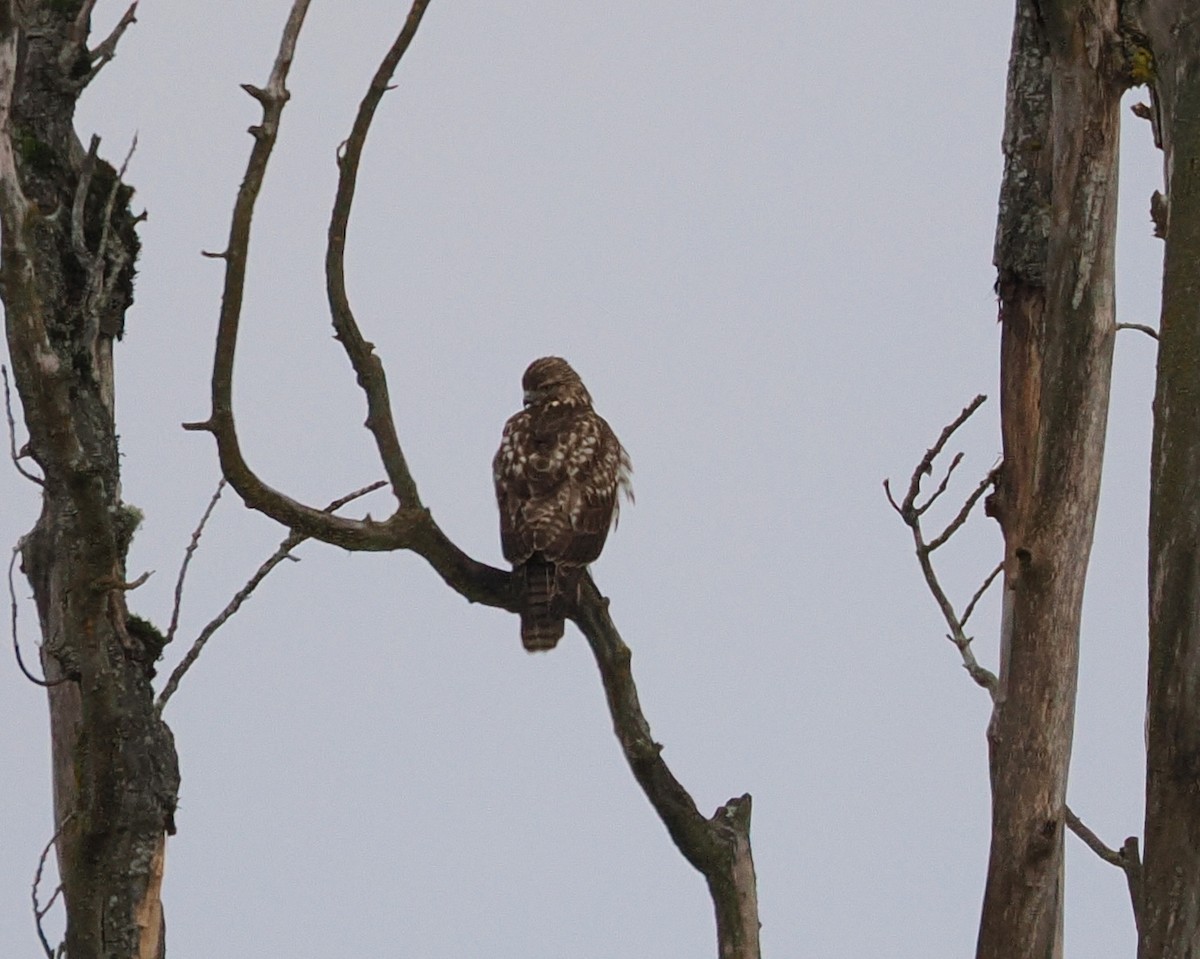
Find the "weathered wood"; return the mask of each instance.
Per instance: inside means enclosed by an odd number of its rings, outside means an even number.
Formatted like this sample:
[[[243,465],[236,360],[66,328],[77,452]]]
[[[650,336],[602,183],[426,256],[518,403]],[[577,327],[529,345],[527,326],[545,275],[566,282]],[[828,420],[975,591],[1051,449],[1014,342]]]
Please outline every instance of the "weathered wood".
[[[1000,678],[988,732],[992,794],[992,838],[977,952],[978,959],[1051,959],[1061,955],[1064,811],[1073,729],[1081,606],[1099,493],[1114,335],[1113,288],[1119,101],[1124,85],[1115,2],[1018,2],[1008,84],[1004,172],[996,246],[1001,323],[1001,405],[1004,457],[991,507],[1006,537]]]
[[[1200,956],[1200,44],[1200,3],[1152,0],[1141,5],[1140,18],[1151,51],[1154,118],[1163,149],[1166,173],[1165,254],[1151,469],[1149,584],[1150,640],[1148,681],[1145,852],[1141,891],[1144,916],[1139,945],[1140,959],[1182,959]]]
[[[71,959],[160,955],[164,946],[159,896],[165,834],[171,831],[179,777],[171,734],[153,710],[150,680],[158,649],[126,631],[125,556],[139,514],[121,502],[117,439],[113,417],[112,347],[130,303],[138,243],[128,189],[115,169],[81,146],[73,130],[74,103],[96,64],[86,47],[88,4],[2,0],[0,12],[0,294],[4,301],[8,348],[29,434],[29,449],[45,477],[41,516],[22,542],[22,566],[33,588],[43,638],[42,661],[48,679],[58,682],[49,690],[53,751],[55,815],[60,827],[57,849],[67,915],[66,948]]]

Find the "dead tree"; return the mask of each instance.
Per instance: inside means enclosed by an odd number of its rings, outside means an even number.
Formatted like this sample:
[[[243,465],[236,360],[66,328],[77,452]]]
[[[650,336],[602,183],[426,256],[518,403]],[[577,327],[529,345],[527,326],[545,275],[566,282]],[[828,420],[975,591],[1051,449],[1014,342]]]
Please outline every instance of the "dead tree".
[[[288,96],[286,81],[309,0],[294,0],[271,76],[264,87],[243,86],[262,106],[262,121],[250,129],[255,141],[235,206],[228,245],[213,256],[225,261],[225,278],[212,381],[212,411],[204,422],[186,424],[189,429],[210,432],[215,437],[223,474],[246,505],[271,517],[296,536],[311,537],[352,550],[412,550],[425,558],[450,587],[469,600],[515,612],[518,602],[508,573],[471,559],[444,535],[422,500],[403,453],[393,418],[383,364],[362,334],[348,300],[343,267],[347,230],[361,157],[374,114],[419,26],[429,0],[416,0],[396,38],[377,69],[338,157],[339,179],[328,232],[326,287],[335,336],[350,359],[366,401],[367,423],[397,507],[390,517],[381,521],[347,518],[303,504],[261,482],[241,452],[232,405],[232,382],[252,219]],[[588,576],[569,615],[588,639],[599,667],[615,731],[631,770],[682,854],[706,879],[714,906],[721,959],[758,959],[759,931],[755,877],[749,837],[751,803],[748,794],[728,801],[706,818],[664,762],[639,703],[630,667],[631,655],[608,613],[608,603]]]
[[[1018,2],[1008,86],[1004,175],[996,249],[1002,342],[1001,392],[1004,457],[990,504],[1005,536],[1001,663],[989,733],[993,802],[992,840],[978,957],[1061,956],[1062,877],[1061,840],[1064,824],[1127,874],[1137,923],[1140,959],[1200,955],[1200,617],[1200,306],[1200,159],[1200,4],[1192,0]],[[1122,323],[1159,339],[1151,480],[1145,862],[1140,864],[1132,836],[1118,853],[1104,845],[1064,805],[1071,743],[1080,612],[1100,476],[1113,336],[1113,241],[1118,101],[1125,88],[1147,84],[1151,103],[1134,106],[1164,153],[1165,189],[1150,200],[1155,234],[1166,241],[1160,329]],[[913,528],[924,570],[930,575],[919,529],[921,512],[910,499],[897,508]],[[950,623],[954,608],[938,597]],[[951,624],[956,644],[966,637]]]
[[[132,6],[111,36],[94,47],[87,46],[93,0],[2,0],[0,12],[0,295],[4,301],[8,350],[29,436],[21,456],[39,469],[26,471],[42,488],[42,514],[20,545],[21,564],[33,589],[42,634],[41,658],[48,690],[52,739],[57,858],[67,912],[65,951],[73,959],[163,954],[160,895],[165,835],[172,831],[178,776],[172,736],[153,708],[151,684],[161,636],[129,625],[125,555],[140,513],[122,502],[117,439],[113,415],[113,348],[132,300],[134,269],[139,245],[124,174],[99,157],[97,138],[84,150],[73,129],[74,108],[81,92],[113,53],[137,6]]]
[[[1004,147],[1005,161],[995,255],[1001,336],[1001,411],[1003,458],[991,503],[1005,540],[999,681],[988,733],[992,795],[991,845],[977,951],[978,959],[1050,959],[1061,954],[1066,783],[1072,744],[1081,610],[1100,486],[1114,338],[1114,250],[1120,97],[1128,82],[1115,1],[1018,0],[1009,72]]]
[[[1140,959],[1159,959],[1200,955],[1200,698],[1200,580],[1196,561],[1200,544],[1200,268],[1200,22],[1200,4],[1190,0],[1150,0],[1138,5],[1139,59],[1151,92],[1151,104],[1143,110],[1164,153],[1165,197],[1157,193],[1153,207],[1165,252],[1151,470],[1149,637],[1144,911],[1146,918],[1139,949]]]

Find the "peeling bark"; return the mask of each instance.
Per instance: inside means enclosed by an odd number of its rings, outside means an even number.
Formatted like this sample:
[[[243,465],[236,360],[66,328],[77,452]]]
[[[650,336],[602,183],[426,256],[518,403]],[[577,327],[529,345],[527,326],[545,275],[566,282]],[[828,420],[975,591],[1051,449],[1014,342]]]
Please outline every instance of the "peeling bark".
[[[50,687],[57,852],[67,914],[66,949],[71,959],[163,955],[160,889],[165,834],[171,831],[179,779],[171,733],[154,712],[150,682],[158,652],[130,634],[126,625],[125,560],[137,513],[121,502],[117,439],[113,415],[112,344],[120,336],[130,303],[138,244],[128,189],[114,168],[82,148],[73,129],[74,105],[95,67],[86,45],[89,4],[3,0],[0,7],[0,291],[4,304],[9,353],[29,435],[29,448],[44,477],[42,513],[21,544],[22,567],[33,589],[42,635],[41,659]]]
[[[992,838],[977,952],[978,959],[1051,959],[1062,954],[1062,871],[1066,784],[1072,744],[1081,606],[1099,493],[1114,333],[1113,287],[1119,99],[1125,85],[1115,2],[1041,2],[1018,0],[1009,78],[1004,150],[1005,164],[996,245],[1001,323],[1001,404],[1004,458],[990,506],[1006,537],[1000,674],[988,733],[992,792]]]

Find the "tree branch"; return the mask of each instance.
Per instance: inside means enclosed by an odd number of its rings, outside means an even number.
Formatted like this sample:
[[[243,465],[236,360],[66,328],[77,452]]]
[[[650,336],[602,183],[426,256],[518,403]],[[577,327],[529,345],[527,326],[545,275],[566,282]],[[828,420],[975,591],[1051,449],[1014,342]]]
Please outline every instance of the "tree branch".
[[[136,22],[136,13],[138,2],[134,0],[109,35],[88,53],[88,59],[91,65],[90,69],[76,81],[77,89],[81,90],[90,84],[103,67],[114,58],[118,43],[130,25]],[[81,37],[86,38],[87,31],[86,20],[83,16],[85,9],[89,15],[96,0],[88,0],[79,14],[85,20]]]
[[[987,397],[978,394],[941,433],[934,445],[929,449],[913,471],[904,501],[898,505],[892,494],[889,481],[885,479],[883,484],[888,501],[912,533],[918,562],[927,585],[937,604],[950,631],[948,638],[959,651],[964,667],[973,680],[994,698],[998,680],[994,673],[979,664],[971,648],[973,637],[966,635],[964,626],[978,601],[997,575],[997,571],[992,572],[973,596],[963,615],[959,616],[940,583],[930,555],[964,525],[971,511],[986,490],[995,484],[997,472],[994,468],[980,482],[945,530],[933,542],[926,542],[921,522],[925,510],[944,491],[945,481],[923,507],[915,506],[923,477],[932,474],[934,462],[952,436],[980,407]],[[947,479],[962,458],[961,452],[954,457]]]
[[[402,28],[377,69],[366,94],[361,102],[350,133],[338,158],[339,180],[329,226],[325,266],[327,295],[337,339],[346,351],[367,400],[368,412],[366,426],[371,431],[397,501],[408,508],[418,508],[422,505],[416,484],[411,475],[397,435],[383,366],[371,343],[364,340],[350,306],[345,283],[344,261],[347,229],[355,192],[361,155],[379,102],[390,88],[389,83],[418,28],[430,0],[415,0]]]
[[[250,468],[241,452],[232,407],[232,378],[249,251],[251,223],[288,94],[285,83],[309,0],[295,0],[267,87],[243,86],[262,105],[263,121],[250,129],[255,141],[235,205],[228,246],[219,256],[225,263],[225,281],[217,336],[212,383],[212,413],[207,421],[184,424],[185,429],[208,431],[215,436],[223,474],[248,507],[261,511],[284,526],[313,538],[354,551],[388,551],[407,548],[426,558],[446,583],[470,601],[516,610],[509,573],[475,561],[450,541],[415,497],[415,483],[410,490],[404,479],[406,471],[389,413],[376,415],[370,424],[382,448],[386,472],[402,504],[386,521],[346,519],[297,501],[265,484]],[[387,407],[386,384],[374,374],[378,361],[368,349],[360,358],[370,367],[365,376],[368,405]],[[420,19],[411,13],[385,61],[403,54]],[[429,0],[418,0],[413,9],[422,11]]]
[[[991,470],[971,493],[952,521],[934,541],[925,543],[920,517],[931,503],[944,492],[950,475],[961,460],[962,454],[956,454],[944,480],[932,498],[921,508],[914,505],[919,494],[922,477],[931,474],[934,461],[952,435],[982,404],[984,397],[978,396],[956,419],[943,430],[937,442],[926,454],[914,470],[903,505],[896,503],[887,480],[883,484],[889,502],[912,532],[919,564],[928,588],[936,601],[950,632],[947,637],[959,651],[964,667],[976,684],[988,691],[990,698],[995,702],[999,680],[994,673],[979,664],[971,648],[973,637],[966,635],[965,626],[983,595],[1004,569],[1002,561],[993,569],[972,596],[960,617],[941,585],[929,554],[950,539],[964,524],[974,506],[986,491],[997,483],[998,469]],[[1140,928],[1140,884],[1141,866],[1136,837],[1128,838],[1120,851],[1111,849],[1079,819],[1069,806],[1064,806],[1064,815],[1067,827],[1102,859],[1120,868],[1125,872],[1130,891],[1136,922]]]
[[[923,477],[931,474],[933,461],[940,453],[953,434],[971,417],[986,400],[986,396],[980,393],[961,412],[957,418],[944,428],[938,439],[932,447],[928,449],[912,475],[907,493],[902,506],[897,506],[888,489],[888,497],[895,509],[903,516],[914,509],[915,500],[919,494],[920,484]]]
[[[66,825],[70,822],[75,813],[68,813],[45,846],[40,854],[31,888],[31,899],[37,934],[48,959],[55,959],[55,951],[50,946],[45,934],[42,924],[42,920],[62,890],[61,883],[43,908],[39,905],[38,892],[44,869],[50,851],[54,846]]]
[[[66,681],[66,676],[52,681],[43,679],[36,676],[29,670],[24,662],[20,649],[18,634],[18,605],[15,590],[13,572],[17,558],[22,547],[20,542],[13,549],[8,570],[8,587],[10,595],[11,619],[11,632],[13,649],[19,669],[28,680],[36,685],[46,688],[54,687]]]
[[[226,608],[203,632],[171,677],[156,705],[161,710],[211,634],[232,614],[258,583],[304,539],[312,537],[353,550],[412,550],[425,558],[451,587],[470,600],[517,611],[518,605],[510,574],[472,560],[442,533],[422,503],[399,444],[382,364],[362,336],[347,299],[344,272],[345,237],[363,149],[374,113],[419,25],[429,0],[414,0],[406,21],[376,72],[339,157],[339,181],[329,229],[326,263],[327,292],[336,336],[348,355],[368,404],[367,426],[374,438],[398,508],[387,521],[355,520],[330,515],[343,500],[320,512],[265,485],[249,467],[240,450],[232,408],[232,378],[253,213],[288,95],[285,82],[308,0],[295,0],[267,88],[244,87],[262,105],[263,121],[251,129],[255,141],[235,206],[228,245],[222,253],[209,254],[225,261],[225,281],[214,362],[211,415],[205,422],[185,424],[185,428],[210,432],[216,439],[223,473],[244,502],[291,529],[289,534]],[[706,878],[714,901],[722,959],[759,959],[757,903],[749,835],[751,803],[749,795],[731,799],[707,820],[662,760],[639,704],[630,669],[630,654],[609,617],[606,604],[587,575],[572,617],[586,636],[596,656],[618,739],[634,774],[681,852]]]
[[[1133,330],[1141,332],[1156,340],[1159,339],[1159,332],[1149,325],[1133,323],[1116,323],[1116,330]]]
[[[705,876],[714,904],[721,958],[742,959],[759,956],[759,928],[755,875],[750,842],[751,797],[746,795],[728,800],[707,819],[700,813],[694,801],[661,757],[662,746],[655,741],[641,707],[631,669],[631,652],[619,634],[608,612],[609,602],[599,592],[589,572],[581,582],[580,600],[571,617],[585,635],[597,662],[615,732],[630,769],[684,858]]]
[[[0,364],[0,376],[3,380],[5,412],[10,442],[10,455],[15,468],[19,474],[39,486],[45,486],[42,478],[25,469],[19,461],[28,453],[19,453],[16,444],[16,428],[12,410],[11,396],[7,368]]]
[[[173,641],[178,625],[184,585],[191,561],[198,547],[201,536],[221,496],[226,484],[225,478],[221,478],[197,526],[193,532],[181,563],[175,586],[171,618],[163,645],[168,645]]]
[[[186,655],[173,671],[155,703],[155,709],[161,715],[166,704],[174,694],[184,676],[198,658],[207,642],[218,629],[234,615],[268,575],[285,559],[294,559],[290,552],[310,537],[295,530],[288,534],[274,553],[263,563],[216,617],[203,628]],[[331,513],[343,506],[384,486],[384,481],[377,481],[333,501],[325,509]],[[176,594],[176,611],[186,565],[197,545],[201,531],[221,492],[220,486],[193,537],[181,572]],[[173,615],[169,637],[173,636],[176,620]]]

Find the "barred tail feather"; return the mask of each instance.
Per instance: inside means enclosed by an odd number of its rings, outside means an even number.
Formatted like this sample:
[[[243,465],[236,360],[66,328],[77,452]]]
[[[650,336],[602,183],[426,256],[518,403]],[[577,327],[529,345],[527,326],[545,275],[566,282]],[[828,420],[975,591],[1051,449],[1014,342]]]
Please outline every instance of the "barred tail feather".
[[[528,652],[547,651],[554,648],[565,633],[565,618],[557,608],[556,570],[554,564],[531,560],[524,568],[525,587],[524,606],[520,615],[522,643]]]

